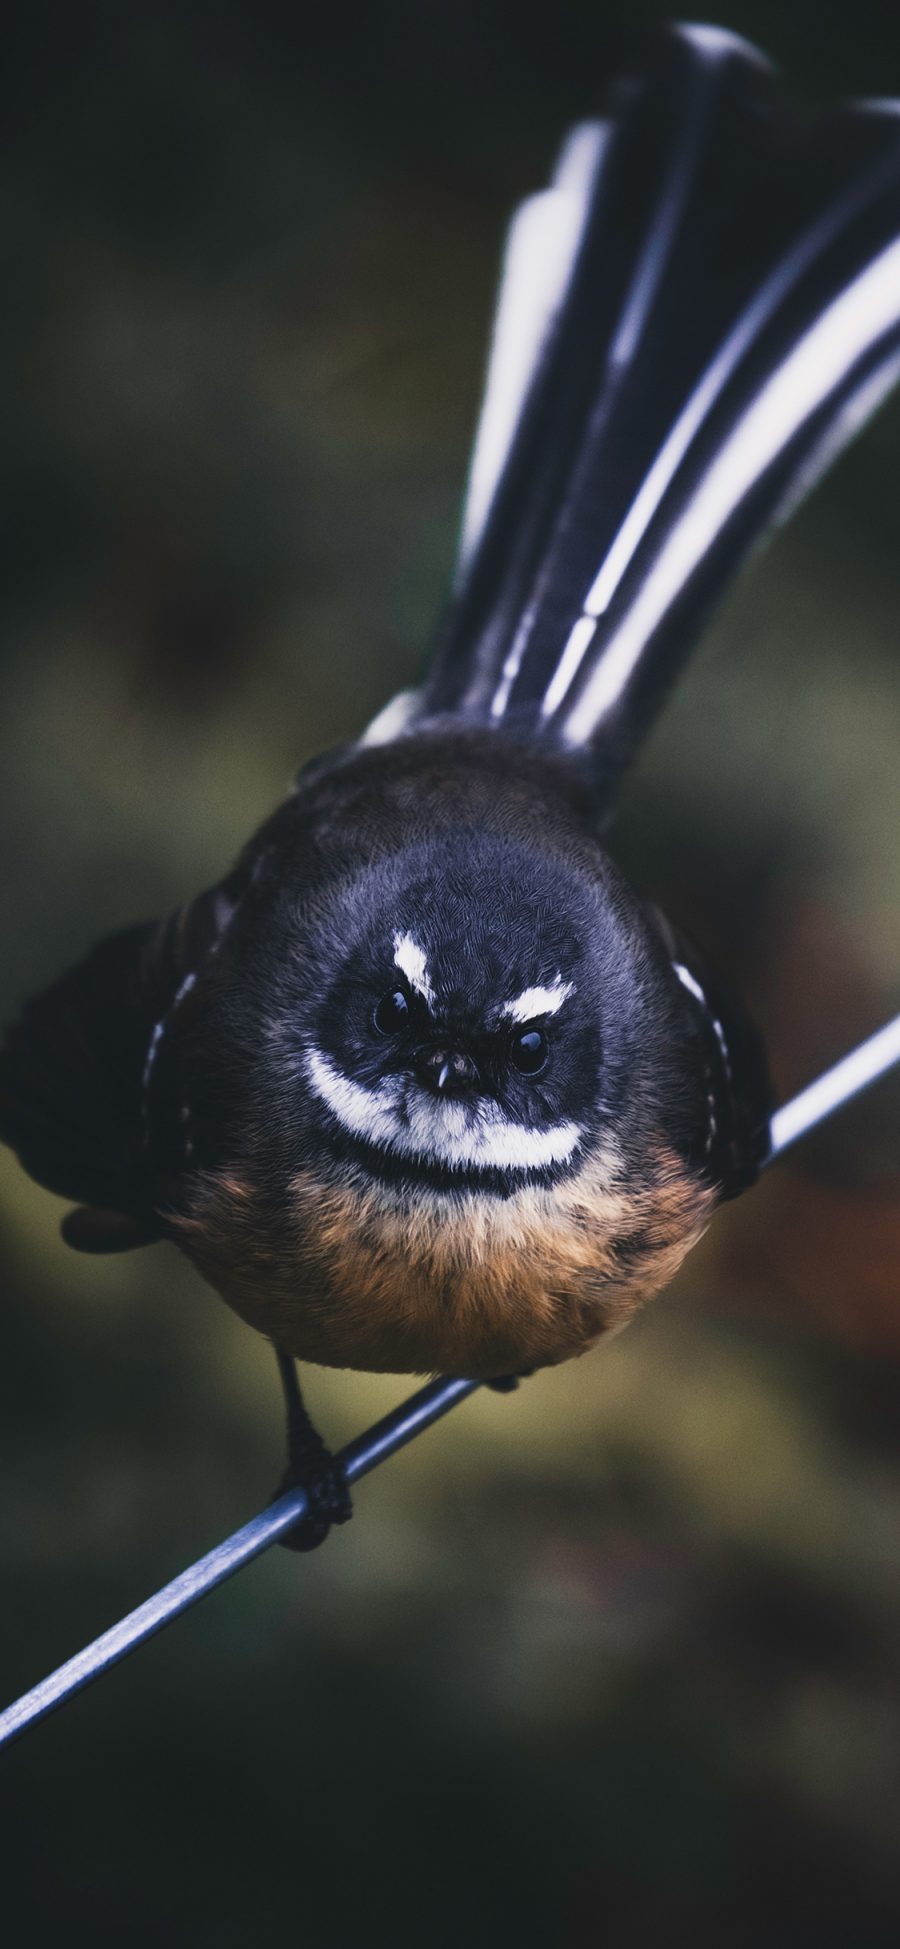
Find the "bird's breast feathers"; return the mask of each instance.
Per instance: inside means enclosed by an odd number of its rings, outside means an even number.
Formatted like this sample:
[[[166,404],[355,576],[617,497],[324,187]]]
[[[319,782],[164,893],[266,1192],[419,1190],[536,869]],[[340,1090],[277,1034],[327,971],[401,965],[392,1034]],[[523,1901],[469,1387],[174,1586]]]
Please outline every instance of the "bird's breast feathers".
[[[405,1186],[305,1170],[294,1177],[276,1213],[249,1176],[235,1170],[204,1174],[195,1179],[190,1200],[172,1222],[179,1243],[231,1306],[284,1351],[320,1363],[375,1371],[459,1374],[485,1378],[551,1364],[587,1349],[600,1335],[622,1324],[669,1280],[710,1219],[716,1195],[661,1144],[647,1160],[638,1188],[613,1146],[594,1148],[570,1177],[551,1186],[530,1183],[500,1199],[475,1190],[410,1195]]]

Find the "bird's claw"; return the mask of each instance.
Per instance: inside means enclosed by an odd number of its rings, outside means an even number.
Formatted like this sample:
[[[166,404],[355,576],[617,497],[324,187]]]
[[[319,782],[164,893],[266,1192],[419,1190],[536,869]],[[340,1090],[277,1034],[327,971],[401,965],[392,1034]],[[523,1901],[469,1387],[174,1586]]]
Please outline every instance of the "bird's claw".
[[[352,1501],[343,1468],[339,1461],[323,1446],[321,1454],[312,1464],[288,1467],[273,1501],[299,1487],[305,1491],[307,1498],[307,1511],[279,1540],[283,1546],[297,1552],[304,1553],[316,1548],[326,1539],[333,1525],[345,1523],[352,1515]]]

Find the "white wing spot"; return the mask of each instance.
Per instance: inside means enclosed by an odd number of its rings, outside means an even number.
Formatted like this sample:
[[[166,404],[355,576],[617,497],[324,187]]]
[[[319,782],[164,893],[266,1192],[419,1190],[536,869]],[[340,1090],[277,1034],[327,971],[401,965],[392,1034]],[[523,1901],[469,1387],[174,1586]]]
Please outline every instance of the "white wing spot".
[[[701,1005],[706,1006],[706,999],[705,992],[686,966],[673,961],[673,968],[676,975],[683,985]]]

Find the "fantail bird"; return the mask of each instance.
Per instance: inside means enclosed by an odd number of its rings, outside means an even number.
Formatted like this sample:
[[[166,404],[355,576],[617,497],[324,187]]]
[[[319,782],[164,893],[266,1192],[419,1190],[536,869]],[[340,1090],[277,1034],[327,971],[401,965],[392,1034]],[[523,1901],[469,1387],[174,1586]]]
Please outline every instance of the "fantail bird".
[[[583,1352],[667,1282],[719,1202],[752,1184],[767,1147],[770,1090],[757,1033],[683,939],[624,882],[603,843],[618,784],[711,604],[754,542],[803,493],[900,372],[900,118],[897,104],[855,105],[807,127],[789,118],[766,60],[730,33],[683,26],[661,36],[646,63],[616,86],[607,116],[570,134],[549,189],[527,201],[512,222],[450,606],[423,687],[394,701],[359,740],[312,763],[223,880],[165,920],[119,933],[23,1011],[0,1065],[0,1132],[40,1184],[79,1202],[62,1226],[70,1245],[97,1252],[172,1238],[235,1310],[273,1340],[289,1380],[294,1355],[336,1366],[502,1378]],[[315,1540],[347,1504],[295,1401],[294,1472],[312,1471],[314,1512],[302,1540]]]

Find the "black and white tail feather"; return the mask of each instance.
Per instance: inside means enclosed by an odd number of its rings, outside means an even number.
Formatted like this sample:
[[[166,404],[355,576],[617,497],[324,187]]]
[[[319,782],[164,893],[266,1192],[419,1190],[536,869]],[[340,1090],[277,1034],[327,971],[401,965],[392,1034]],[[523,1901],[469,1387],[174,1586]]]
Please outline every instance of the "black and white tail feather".
[[[481,418],[474,447],[453,597],[424,688],[388,709],[367,735],[374,741],[449,715],[593,754],[601,787],[612,789],[680,668],[711,605],[752,547],[802,498],[900,375],[900,103],[857,103],[810,125],[788,116],[773,70],[756,50],[730,33],[704,26],[679,26],[662,36],[649,63],[618,88],[608,117],[576,128],[564,145],[551,186],[520,207],[509,232]]]

